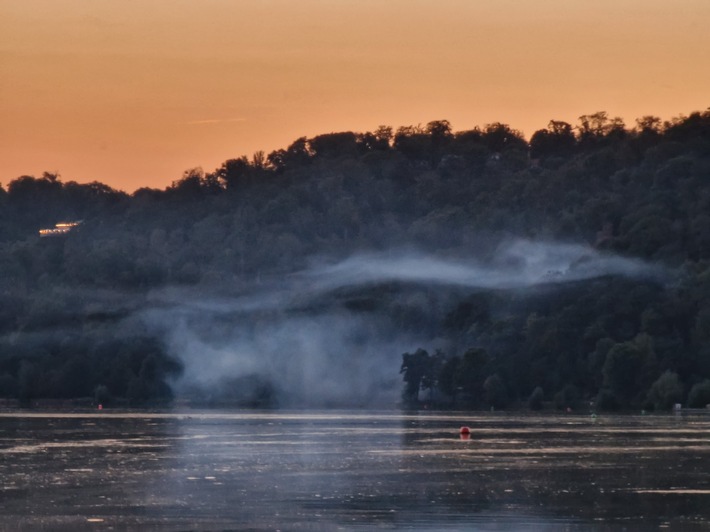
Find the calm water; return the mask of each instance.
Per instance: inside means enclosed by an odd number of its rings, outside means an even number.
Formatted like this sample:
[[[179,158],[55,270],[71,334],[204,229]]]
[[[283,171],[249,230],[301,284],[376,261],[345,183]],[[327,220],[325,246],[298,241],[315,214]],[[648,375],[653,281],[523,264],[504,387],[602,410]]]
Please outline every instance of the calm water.
[[[583,416],[475,415],[443,413],[269,412],[110,413],[106,411],[80,414],[0,413],[0,530],[366,530],[377,529],[440,530],[710,530],[710,415],[587,417]],[[471,440],[461,440],[458,429],[464,424],[472,428]]]

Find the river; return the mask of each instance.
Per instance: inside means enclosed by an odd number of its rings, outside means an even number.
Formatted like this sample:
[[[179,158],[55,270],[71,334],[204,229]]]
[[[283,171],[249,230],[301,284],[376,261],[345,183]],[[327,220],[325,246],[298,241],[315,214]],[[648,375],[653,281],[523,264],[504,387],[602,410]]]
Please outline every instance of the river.
[[[710,522],[710,413],[635,416],[533,415],[495,413],[315,411],[226,411],[118,412],[104,411],[70,413],[0,412],[0,530],[82,531],[87,530],[431,530],[707,530]],[[459,428],[470,426],[471,438],[462,440]]]

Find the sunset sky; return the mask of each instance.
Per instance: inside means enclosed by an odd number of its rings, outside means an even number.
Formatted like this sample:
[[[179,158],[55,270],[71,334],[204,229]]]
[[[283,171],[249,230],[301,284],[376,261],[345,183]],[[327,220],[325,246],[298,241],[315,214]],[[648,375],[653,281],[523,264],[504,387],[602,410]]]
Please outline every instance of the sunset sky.
[[[44,170],[60,172],[63,181],[99,181],[130,192],[141,186],[164,188],[192,167],[214,170],[226,159],[284,147],[298,137],[345,130],[369,131],[382,124],[397,127],[447,118],[456,131],[501,120],[529,136],[555,118],[575,124],[579,115],[604,110],[633,126],[635,118],[650,114],[666,119],[710,107],[710,0],[171,0],[0,0],[0,182],[5,186],[21,174],[40,175]]]

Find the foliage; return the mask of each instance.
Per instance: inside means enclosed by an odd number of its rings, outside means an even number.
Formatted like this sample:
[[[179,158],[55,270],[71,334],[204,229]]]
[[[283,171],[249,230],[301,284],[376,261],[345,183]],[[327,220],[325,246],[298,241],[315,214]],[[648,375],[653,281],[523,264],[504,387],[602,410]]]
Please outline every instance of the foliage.
[[[692,408],[704,408],[710,405],[710,379],[706,379],[701,382],[695,384],[691,389],[688,398],[688,406]]]
[[[681,402],[683,395],[683,387],[677,373],[669,371],[666,371],[654,382],[649,390],[647,400],[655,410],[668,410],[675,404]]]
[[[543,389],[539,386],[537,386],[530,395],[528,399],[528,407],[530,410],[537,411],[542,410],[543,407],[544,393]]]
[[[524,291],[447,292],[436,287],[405,298],[405,286],[376,294],[361,312],[386,314],[403,334],[416,335],[424,348],[403,355],[404,399],[413,405],[423,400],[476,409],[506,404],[541,406],[542,394],[566,408],[596,400],[597,408],[641,408],[649,402],[662,409],[671,401],[702,404],[710,369],[710,109],[664,122],[652,116],[642,117],[632,129],[601,111],[581,116],[577,126],[554,120],[526,141],[518,131],[500,122],[456,133],[445,119],[395,130],[385,125],[367,133],[341,132],[300,138],[284,149],[230,159],[212,172],[192,168],[165,190],[141,189],[129,195],[98,183],[63,182],[60,175],[20,176],[0,191],[0,395],[30,403],[37,398],[107,397],[136,404],[171,400],[170,383],[182,370],[160,339],[134,325],[130,316],[147,305],[154,290],[182,285],[207,294],[282,278],[304,268],[315,255],[342,257],[355,253],[411,246],[442,257],[493,256],[497,243],[512,236],[588,243],[598,251],[642,259],[664,266],[670,277],[662,281],[605,276],[595,280]],[[80,219],[83,223],[62,236],[39,238],[37,230]]]

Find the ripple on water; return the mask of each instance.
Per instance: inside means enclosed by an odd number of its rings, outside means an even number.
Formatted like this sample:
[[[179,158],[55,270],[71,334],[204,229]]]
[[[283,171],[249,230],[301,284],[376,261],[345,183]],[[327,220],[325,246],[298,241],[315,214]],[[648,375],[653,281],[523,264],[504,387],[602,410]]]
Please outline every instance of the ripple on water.
[[[710,475],[710,419],[679,420],[660,417],[604,417],[593,422],[586,417],[437,414],[279,412],[229,413],[103,413],[82,415],[0,415],[0,435],[15,435],[18,423],[22,423],[23,438],[0,438],[0,476],[3,482],[0,522],[7,527],[21,523],[53,530],[66,521],[65,530],[94,530],[99,518],[115,529],[177,530],[354,528],[483,530],[507,524],[509,529],[546,530],[577,530],[575,526],[654,525],[673,528],[710,517],[708,479]],[[462,443],[458,432],[461,425],[472,426],[472,439]]]

